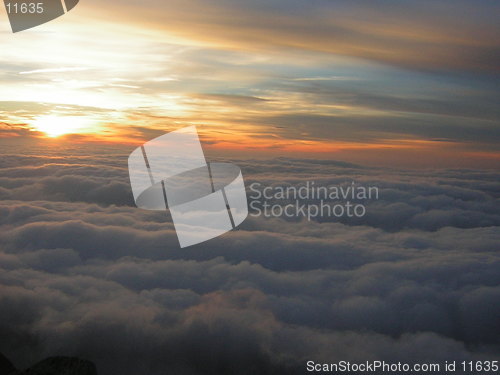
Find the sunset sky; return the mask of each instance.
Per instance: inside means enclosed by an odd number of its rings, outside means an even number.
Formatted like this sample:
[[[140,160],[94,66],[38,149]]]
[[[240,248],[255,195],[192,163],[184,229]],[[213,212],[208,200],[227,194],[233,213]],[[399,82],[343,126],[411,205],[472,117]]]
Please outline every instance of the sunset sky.
[[[243,156],[278,156],[297,155],[380,165],[413,166],[469,166],[498,167],[500,162],[499,56],[498,3],[489,1],[470,2],[464,1],[443,2],[349,1],[200,1],[105,1],[85,0],[65,16],[31,30],[12,35],[4,9],[0,25],[0,95],[1,137],[65,137],[70,141],[117,142],[136,145],[161,133],[190,124],[197,125],[203,138],[214,152]]]
[[[500,184],[500,1],[426,0],[216,0],[82,0],[72,11],[46,24],[13,34],[3,5],[0,12],[0,350],[20,370],[51,356],[72,356],[94,362],[100,375],[303,375],[307,360],[329,363],[379,360],[394,363],[437,363],[500,359]],[[241,168],[251,214],[237,228],[205,242],[182,249],[170,209],[150,212],[135,205],[128,165],[130,153],[153,137],[196,124],[207,162],[227,162]],[[272,217],[254,214],[251,185],[256,183],[263,188],[345,187],[354,185],[377,187],[377,199],[360,199],[366,208],[364,216]],[[144,175],[157,154],[144,151],[138,162]],[[287,204],[288,200],[272,196],[262,203]],[[318,199],[301,198],[291,204],[321,203]],[[199,220],[203,207],[197,208],[192,217]],[[178,161],[171,156],[159,169]]]

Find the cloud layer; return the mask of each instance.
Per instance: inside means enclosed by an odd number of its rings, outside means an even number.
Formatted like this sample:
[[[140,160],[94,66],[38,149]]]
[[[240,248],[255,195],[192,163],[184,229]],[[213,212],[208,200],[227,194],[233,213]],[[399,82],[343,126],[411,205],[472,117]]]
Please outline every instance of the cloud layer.
[[[142,211],[132,206],[125,165],[127,149],[117,149],[106,154],[96,149],[88,156],[83,148],[73,148],[72,152],[51,157],[40,154],[5,155],[0,173],[2,201],[0,205],[1,246],[0,261],[0,333],[3,338],[0,348],[19,368],[49,355],[75,355],[95,361],[101,374],[213,374],[304,374],[306,360],[332,362],[377,359],[395,362],[441,362],[453,360],[489,359],[498,354],[500,283],[498,186],[494,172],[465,170],[392,171],[326,161],[287,159],[236,161],[242,168],[247,184],[257,181],[264,184],[300,184],[309,179],[325,185],[355,182],[380,186],[380,199],[367,205],[368,216],[360,220],[313,221],[249,218],[238,231],[181,251],[168,213]]]

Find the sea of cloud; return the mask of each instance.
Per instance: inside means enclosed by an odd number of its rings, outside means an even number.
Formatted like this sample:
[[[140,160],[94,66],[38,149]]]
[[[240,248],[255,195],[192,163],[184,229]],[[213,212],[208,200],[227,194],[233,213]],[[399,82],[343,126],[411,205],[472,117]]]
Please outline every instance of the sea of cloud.
[[[303,374],[307,360],[326,362],[380,360],[395,362],[441,362],[455,360],[498,359],[500,328],[500,229],[500,191],[497,172],[484,170],[396,170],[372,168],[324,160],[291,159],[253,160],[230,160],[241,166],[247,186],[255,181],[269,186],[314,181],[318,186],[356,182],[380,187],[379,199],[367,203],[367,214],[362,218],[332,218],[309,221],[280,218],[249,217],[239,229],[202,244],[180,250],[172,221],[167,212],[151,212],[135,208],[128,181],[127,149],[93,148],[91,152],[77,146],[56,152],[41,149],[5,150],[0,162],[0,351],[21,368],[50,355],[76,355],[96,362],[100,374]]]

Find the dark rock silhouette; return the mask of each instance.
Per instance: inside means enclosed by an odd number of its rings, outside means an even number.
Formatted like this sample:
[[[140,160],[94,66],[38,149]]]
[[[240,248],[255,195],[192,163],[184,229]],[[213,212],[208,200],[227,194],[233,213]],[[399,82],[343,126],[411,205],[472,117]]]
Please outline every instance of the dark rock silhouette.
[[[0,375],[97,375],[96,366],[90,361],[69,357],[51,357],[41,361],[26,370],[16,370],[10,361],[0,353]]]
[[[8,375],[14,373],[15,373],[16,370],[12,363],[2,354],[0,352],[0,375]]]

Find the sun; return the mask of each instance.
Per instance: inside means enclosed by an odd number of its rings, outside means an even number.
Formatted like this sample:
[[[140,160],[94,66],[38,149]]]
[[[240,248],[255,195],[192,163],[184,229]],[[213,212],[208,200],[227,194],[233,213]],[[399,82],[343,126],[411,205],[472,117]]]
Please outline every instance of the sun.
[[[33,130],[39,131],[45,133],[49,137],[54,138],[63,135],[77,133],[79,132],[88,125],[86,119],[82,117],[74,116],[65,116],[49,115],[45,115],[37,118],[32,122]]]

